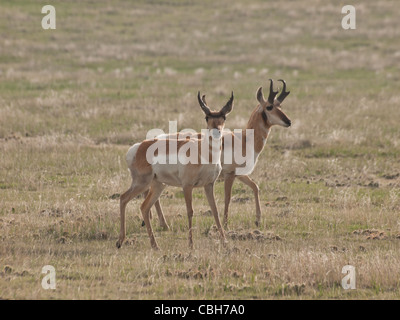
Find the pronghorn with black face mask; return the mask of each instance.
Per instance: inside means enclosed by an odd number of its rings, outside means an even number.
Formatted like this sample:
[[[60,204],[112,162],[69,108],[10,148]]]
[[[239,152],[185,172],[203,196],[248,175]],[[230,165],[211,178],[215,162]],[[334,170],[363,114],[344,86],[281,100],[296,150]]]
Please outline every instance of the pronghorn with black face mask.
[[[183,187],[189,223],[189,247],[193,249],[192,222],[193,213],[192,200],[192,190],[196,187],[203,187],[221,237],[221,241],[225,242],[224,230],[220,223],[214,196],[214,184],[222,169],[221,163],[222,135],[226,117],[233,110],[233,93],[225,106],[219,111],[212,111],[200,97],[200,91],[198,97],[199,104],[206,116],[207,129],[205,134],[184,139],[160,139],[146,140],[131,147],[128,152],[126,159],[132,178],[131,186],[120,198],[120,234],[116,247],[120,248],[126,237],[125,214],[126,206],[135,196],[148,190],[146,197],[140,208],[148,233],[152,248],[159,249],[153,233],[149,217],[150,209],[160,196],[166,185]],[[179,160],[181,155],[185,156],[193,151],[197,151],[190,155],[192,160],[185,163]],[[165,148],[155,148],[156,144],[165,146]],[[178,161],[169,161],[173,158]],[[164,162],[159,160],[164,158]]]
[[[270,92],[267,100],[265,100],[261,86],[257,91],[256,96],[259,103],[253,111],[247,124],[246,129],[242,130],[242,150],[247,150],[245,135],[247,130],[253,130],[254,139],[252,145],[249,149],[251,149],[254,155],[254,160],[249,168],[247,168],[245,174],[237,174],[240,167],[237,163],[228,164],[224,159],[224,155],[227,155],[225,148],[221,159],[222,165],[222,170],[221,175],[224,180],[225,203],[224,214],[224,226],[227,226],[228,220],[228,214],[231,197],[233,183],[236,177],[252,189],[255,197],[256,211],[256,225],[259,226],[261,219],[261,212],[259,196],[259,187],[249,176],[254,169],[258,159],[266,143],[272,127],[276,125],[286,127],[291,127],[291,121],[281,109],[281,105],[284,100],[291,92],[286,90],[286,81],[280,80],[283,84],[283,89],[277,98],[278,91],[273,91],[273,80],[270,78]],[[234,146],[235,139],[232,140],[232,150]]]
[[[251,188],[254,192],[256,209],[256,226],[260,225],[261,215],[261,210],[259,196],[259,187],[249,176],[254,169],[258,158],[264,148],[272,126],[277,125],[287,127],[291,127],[291,121],[281,109],[282,103],[286,97],[290,94],[290,91],[286,91],[286,82],[281,80],[283,87],[281,92],[277,98],[279,92],[273,90],[273,80],[270,78],[270,87],[268,99],[266,101],[263,95],[262,86],[257,91],[256,96],[259,103],[252,113],[249,120],[246,128],[237,133],[227,132],[223,134],[223,150],[221,159],[222,165],[222,170],[220,175],[224,180],[225,205],[224,212],[224,225],[226,228],[228,221],[228,214],[231,197],[233,183],[236,177]],[[235,162],[234,151],[235,142],[240,135],[242,146],[242,153],[250,149],[254,158],[250,165],[246,170],[246,174],[238,174],[238,170],[244,166]],[[158,199],[155,204],[160,221],[160,225],[165,229],[169,229],[168,228]],[[246,130],[253,130],[253,135],[254,139],[250,146],[246,145]],[[177,134],[167,135],[171,138],[177,138]],[[228,155],[229,160],[233,159],[233,161],[228,161],[224,156]],[[229,144],[225,142],[229,139],[233,143]],[[205,96],[202,99],[205,104]]]

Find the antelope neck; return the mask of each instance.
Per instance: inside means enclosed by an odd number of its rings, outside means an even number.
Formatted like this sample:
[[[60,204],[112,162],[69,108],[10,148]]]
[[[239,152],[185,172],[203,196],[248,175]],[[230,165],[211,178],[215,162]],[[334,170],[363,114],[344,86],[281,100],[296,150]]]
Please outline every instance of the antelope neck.
[[[267,139],[270,132],[270,127],[267,122],[266,116],[263,110],[261,112],[257,112],[257,110],[255,110],[248,123],[246,129],[253,129],[254,131],[254,149],[255,153],[259,154],[262,150],[265,144]]]

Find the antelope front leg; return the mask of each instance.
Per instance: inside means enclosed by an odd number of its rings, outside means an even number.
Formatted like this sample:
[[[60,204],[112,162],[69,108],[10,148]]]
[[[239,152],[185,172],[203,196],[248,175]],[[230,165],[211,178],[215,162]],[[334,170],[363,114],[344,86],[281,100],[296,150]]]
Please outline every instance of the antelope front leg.
[[[224,181],[224,188],[225,196],[224,198],[225,202],[224,213],[224,217],[223,222],[224,228],[227,228],[228,220],[228,215],[230,200],[231,200],[232,190],[233,183],[235,179],[235,175],[234,172],[226,175],[225,174]]]
[[[238,176],[239,180],[241,181],[250,187],[253,191],[255,197],[256,211],[256,223],[255,221],[256,226],[260,226],[261,214],[260,202],[259,197],[259,188],[257,184],[248,176]]]
[[[189,226],[189,248],[192,249],[193,249],[193,239],[192,220],[193,215],[192,198],[192,194],[193,186],[186,186],[184,187],[183,188],[184,196],[186,204],[188,218]]]
[[[215,202],[214,191],[214,183],[205,186],[204,188],[206,195],[208,201],[212,212],[214,216],[216,224],[221,236],[221,240],[224,245],[226,241],[224,231],[222,226],[221,225],[219,218],[217,207]]]

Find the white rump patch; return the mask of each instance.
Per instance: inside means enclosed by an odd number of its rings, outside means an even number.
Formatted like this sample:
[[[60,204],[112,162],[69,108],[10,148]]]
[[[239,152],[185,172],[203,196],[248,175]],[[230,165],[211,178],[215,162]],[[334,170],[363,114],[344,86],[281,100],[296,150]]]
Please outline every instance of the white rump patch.
[[[136,154],[138,149],[141,144],[142,143],[137,143],[130,147],[126,155],[126,161],[129,168],[134,161],[136,156]]]

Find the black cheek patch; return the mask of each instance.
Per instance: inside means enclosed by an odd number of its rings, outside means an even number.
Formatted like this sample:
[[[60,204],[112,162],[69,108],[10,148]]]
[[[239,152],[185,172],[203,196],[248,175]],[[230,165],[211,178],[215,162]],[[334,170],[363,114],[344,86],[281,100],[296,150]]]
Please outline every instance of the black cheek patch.
[[[265,123],[267,123],[268,118],[265,112],[264,111],[260,114],[262,114],[262,117]]]

